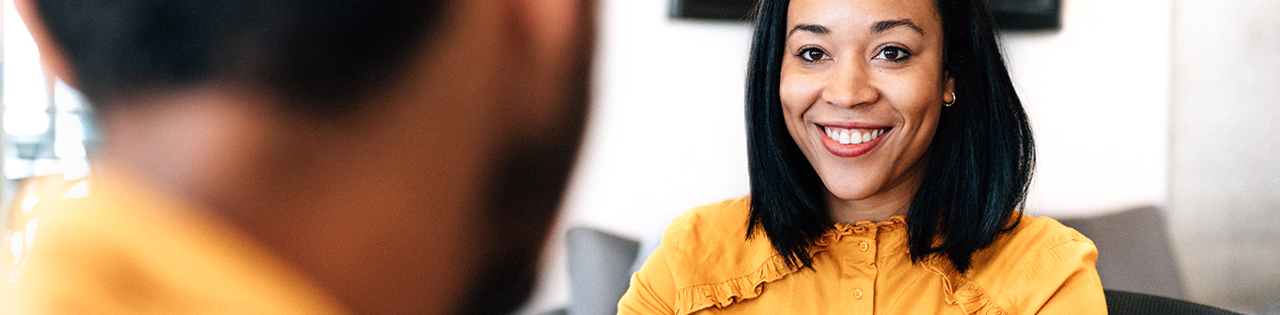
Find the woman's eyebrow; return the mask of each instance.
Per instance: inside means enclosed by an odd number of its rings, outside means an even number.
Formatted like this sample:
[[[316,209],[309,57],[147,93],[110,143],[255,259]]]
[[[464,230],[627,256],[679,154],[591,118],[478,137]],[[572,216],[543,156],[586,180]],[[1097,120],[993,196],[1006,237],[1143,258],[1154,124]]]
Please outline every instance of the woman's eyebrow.
[[[921,35],[925,35],[924,30],[909,19],[902,19],[898,20],[892,20],[880,21],[874,24],[872,28],[871,27],[872,34],[882,33],[896,27],[908,27]]]
[[[829,29],[825,27],[820,25],[808,24],[799,24],[794,27],[789,32],[787,36],[789,37],[794,34],[798,31],[805,31],[813,33],[820,35],[826,35],[830,33]]]
[[[875,34],[884,32],[897,27],[907,27],[921,35],[925,35],[924,30],[909,19],[900,19],[898,20],[888,20],[876,22],[871,28],[871,33]],[[824,26],[812,24],[798,24],[789,31],[788,38],[799,31],[804,31],[820,35],[826,35],[830,33],[830,30]]]

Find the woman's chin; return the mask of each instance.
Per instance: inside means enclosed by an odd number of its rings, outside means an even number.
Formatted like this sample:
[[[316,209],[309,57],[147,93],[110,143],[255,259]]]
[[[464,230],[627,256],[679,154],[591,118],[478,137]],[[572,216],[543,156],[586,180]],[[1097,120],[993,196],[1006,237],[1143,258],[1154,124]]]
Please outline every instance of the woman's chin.
[[[839,201],[862,201],[871,198],[876,195],[877,190],[866,187],[858,187],[838,188],[832,189],[832,187],[828,185],[828,190],[829,198],[833,198]]]

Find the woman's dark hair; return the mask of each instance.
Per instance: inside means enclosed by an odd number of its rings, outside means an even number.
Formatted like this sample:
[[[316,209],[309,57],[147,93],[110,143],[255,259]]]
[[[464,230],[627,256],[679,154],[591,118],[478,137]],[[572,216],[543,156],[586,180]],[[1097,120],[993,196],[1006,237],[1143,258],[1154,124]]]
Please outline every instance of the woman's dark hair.
[[[972,253],[991,245],[1000,234],[1018,224],[1014,211],[1022,208],[1034,162],[1034,146],[1027,116],[1015,91],[998,46],[995,23],[987,0],[935,0],[935,6],[941,17],[944,48],[943,71],[953,78],[958,101],[952,106],[944,108],[927,157],[928,164],[920,187],[913,197],[907,217],[909,249],[912,261],[918,263],[933,255],[945,256],[961,274],[970,268]],[[823,198],[825,186],[786,129],[779,94],[780,70],[784,51],[788,0],[762,0],[756,10],[757,19],[749,66],[746,101],[751,206],[747,237],[760,228],[790,267],[809,267],[812,262],[808,248],[833,225]]]

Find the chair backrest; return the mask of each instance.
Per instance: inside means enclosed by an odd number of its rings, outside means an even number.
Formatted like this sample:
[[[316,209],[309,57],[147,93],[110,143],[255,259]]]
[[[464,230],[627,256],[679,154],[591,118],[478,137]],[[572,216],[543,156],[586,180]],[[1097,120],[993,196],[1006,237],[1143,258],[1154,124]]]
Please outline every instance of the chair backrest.
[[[1098,250],[1098,258],[1096,267],[1104,288],[1132,292],[1136,292],[1174,298],[1184,298],[1180,276],[1165,226],[1164,218],[1159,209],[1155,207],[1141,207],[1096,217],[1059,220],[1065,225],[1073,228],[1093,240]]]
[[[1240,314],[1214,307],[1181,300],[1145,294],[1113,290],[1104,290],[1108,311],[1112,315],[1138,315],[1151,314],[1174,315],[1187,314],[1220,315]]]
[[[616,314],[618,301],[629,287],[630,269],[636,258],[641,243],[633,240],[587,227],[570,228],[566,236],[567,242],[571,302],[567,314]]]

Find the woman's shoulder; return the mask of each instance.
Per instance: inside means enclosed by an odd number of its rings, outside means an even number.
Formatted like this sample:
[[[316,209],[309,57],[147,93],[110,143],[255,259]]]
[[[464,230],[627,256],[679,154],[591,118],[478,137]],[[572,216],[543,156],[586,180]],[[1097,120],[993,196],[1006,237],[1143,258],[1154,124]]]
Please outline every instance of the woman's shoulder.
[[[1072,228],[1068,227],[1049,217],[1033,217],[1018,212],[1017,225],[1011,229],[1001,234],[991,246],[975,253],[975,262],[983,262],[974,266],[980,271],[984,269],[1002,270],[1009,271],[1006,267],[1017,266],[1024,263],[1029,263],[1043,259],[1045,255],[1051,255],[1055,253],[1072,253],[1076,254],[1093,253],[1096,257],[1096,249],[1092,241]]]
[[[724,200],[691,208],[681,215],[671,221],[663,235],[662,243],[667,244],[671,248],[679,251],[694,250],[701,252],[728,252],[748,250],[752,250],[755,244],[754,240],[764,238],[763,233],[748,240],[747,235],[751,199],[747,196],[737,198]]]
[[[1068,227],[1047,216],[1034,216],[1018,213],[1018,225],[1006,232],[1001,234],[987,251],[997,252],[1008,259],[1027,259],[1031,256],[1041,255],[1064,248],[1076,248],[1076,250],[1097,250],[1093,246],[1093,241],[1074,229]]]
[[[672,221],[663,235],[661,247],[664,251],[673,272],[687,271],[681,276],[687,285],[692,285],[721,282],[759,269],[777,255],[766,236],[758,230],[753,237],[747,238],[750,203],[749,196],[716,202],[692,208]]]
[[[746,196],[724,200],[694,207],[687,210],[682,214],[672,220],[664,234],[664,243],[668,235],[675,234],[681,237],[690,237],[699,238],[723,236],[725,231],[739,231],[745,233],[750,206],[750,199]],[[701,232],[711,232],[713,229],[715,233],[710,234]]]
[[[1002,234],[992,246],[975,253],[972,268],[963,277],[969,282],[996,296],[1003,296],[1012,303],[1024,306],[1041,305],[1056,293],[1064,289],[1090,291],[1086,295],[1091,299],[1094,292],[1100,297],[1101,289],[1094,266],[1098,254],[1091,239],[1049,217],[1033,217],[1019,213],[1019,222],[1014,228]]]
[[[793,272],[773,249],[764,234],[759,232],[748,239],[746,234],[750,209],[750,199],[746,196],[691,208],[671,222],[664,234],[657,253],[675,291],[672,306],[677,312],[682,314],[710,307],[724,307],[737,301],[755,298],[760,294],[759,288],[763,283],[779,280]],[[641,274],[646,272],[642,267]]]

